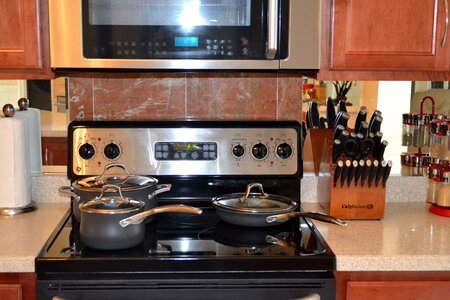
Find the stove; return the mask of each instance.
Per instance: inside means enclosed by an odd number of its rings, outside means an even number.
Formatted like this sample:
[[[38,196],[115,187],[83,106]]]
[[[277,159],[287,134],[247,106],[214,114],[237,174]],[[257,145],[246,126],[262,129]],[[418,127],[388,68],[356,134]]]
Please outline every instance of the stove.
[[[158,215],[145,225],[146,236],[143,242],[135,247],[119,250],[99,250],[86,247],[80,237],[79,224],[69,211],[64,219],[54,232],[36,259],[38,299],[124,299],[223,299],[245,299],[249,297],[260,299],[333,299],[335,294],[335,256],[311,221],[305,218],[295,219],[280,225],[265,227],[246,227],[229,224],[219,219],[212,205],[212,199],[217,196],[244,191],[248,183],[260,182],[267,193],[285,196],[300,204],[300,183],[302,175],[302,129],[299,123],[292,121],[220,121],[149,121],[145,122],[73,122],[68,127],[68,178],[73,181],[84,177],[102,174],[105,166],[112,162],[124,164],[130,173],[153,176],[161,183],[171,183],[172,191],[157,195],[158,205],[185,204],[203,209],[202,215],[170,214]]]

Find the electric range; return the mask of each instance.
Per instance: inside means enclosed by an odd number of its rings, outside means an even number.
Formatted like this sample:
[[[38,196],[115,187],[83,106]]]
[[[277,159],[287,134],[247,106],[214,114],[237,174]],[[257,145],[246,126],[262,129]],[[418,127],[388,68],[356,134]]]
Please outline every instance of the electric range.
[[[36,271],[38,278],[38,299],[49,299],[56,296],[63,299],[141,299],[145,297],[157,299],[244,299],[250,297],[263,299],[333,299],[335,294],[335,256],[311,221],[305,218],[294,219],[280,225],[265,227],[247,227],[232,225],[220,220],[212,205],[212,198],[226,194],[244,192],[248,183],[257,182],[262,184],[266,193],[285,196],[298,203],[301,211],[300,188],[302,173],[302,129],[299,123],[292,121],[220,121],[150,121],[146,122],[73,122],[68,127],[68,178],[73,181],[88,176],[103,174],[104,166],[112,162],[122,162],[130,173],[153,176],[163,183],[172,184],[172,190],[158,195],[158,205],[184,204],[202,208],[202,215],[160,214],[146,224],[146,236],[142,243],[132,248],[117,250],[98,250],[84,246],[79,231],[79,224],[69,212],[54,232],[36,259]]]

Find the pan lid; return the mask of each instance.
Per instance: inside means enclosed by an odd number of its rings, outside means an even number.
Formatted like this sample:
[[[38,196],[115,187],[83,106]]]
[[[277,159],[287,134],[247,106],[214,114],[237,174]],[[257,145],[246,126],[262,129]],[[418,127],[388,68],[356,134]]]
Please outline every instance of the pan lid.
[[[283,196],[277,195],[266,194],[263,189],[262,184],[258,183],[252,183],[248,185],[245,193],[233,193],[220,196],[213,199],[213,205],[221,208],[238,212],[249,213],[285,213],[294,210],[297,206],[297,204],[289,198]],[[258,188],[260,192],[250,192],[254,188]]]
[[[101,176],[93,176],[77,180],[74,184],[76,187],[82,190],[95,191],[101,191],[104,185],[117,185],[121,187],[122,191],[128,191],[139,190],[144,189],[151,186],[157,186],[158,180],[152,177],[148,176],[133,175],[128,172],[123,164],[119,163],[113,163],[105,166],[105,170]],[[125,172],[125,174],[107,174],[107,171],[113,167],[117,167],[122,168]]]
[[[120,186],[110,185],[104,185],[101,195],[93,199],[80,204],[79,206],[80,210],[91,213],[102,214],[118,214],[127,213],[140,210],[145,206],[145,202],[131,199],[123,196],[121,190]],[[107,190],[117,190],[119,195],[103,197],[103,192]]]

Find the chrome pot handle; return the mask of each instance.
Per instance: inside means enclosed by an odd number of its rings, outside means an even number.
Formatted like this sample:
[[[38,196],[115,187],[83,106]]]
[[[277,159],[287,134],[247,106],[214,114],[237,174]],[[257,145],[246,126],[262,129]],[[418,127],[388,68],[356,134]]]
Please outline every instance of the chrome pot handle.
[[[328,223],[330,223],[341,226],[347,226],[346,222],[340,219],[333,217],[329,215],[317,212],[292,212],[288,213],[269,216],[266,218],[266,222],[270,224],[273,223],[286,221],[288,219],[294,218],[305,217]]]
[[[103,195],[108,189],[117,191],[121,199],[125,200],[125,199],[122,194],[121,187],[117,185],[107,184],[102,187],[101,194],[99,196],[95,197],[95,199],[99,199],[103,198]]]
[[[114,167],[118,167],[124,170],[127,176],[127,177],[124,181],[128,179],[131,175],[128,171],[123,163],[111,163],[107,165],[106,165],[103,172],[100,176],[95,178],[96,181],[99,181],[103,179],[103,178],[106,174],[108,170]]]
[[[263,187],[261,183],[251,183],[247,185],[246,191],[243,196],[239,199],[239,203],[244,203],[249,197],[253,188],[258,188],[260,193],[259,199],[260,198],[262,199],[270,197],[269,196],[269,195],[264,192]]]
[[[159,184],[158,186],[157,184],[155,191],[154,191],[148,195],[148,199],[150,200],[155,196],[161,193],[166,192],[171,190],[172,185],[170,184]]]
[[[62,186],[58,188],[58,191],[59,193],[64,195],[73,197],[75,201],[79,202],[81,198],[81,197],[74,192],[74,188],[71,186]]]

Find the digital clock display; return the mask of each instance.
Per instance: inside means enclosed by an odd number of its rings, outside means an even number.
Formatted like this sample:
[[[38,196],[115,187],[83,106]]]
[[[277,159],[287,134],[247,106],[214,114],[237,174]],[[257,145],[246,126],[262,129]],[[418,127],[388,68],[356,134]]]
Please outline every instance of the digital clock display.
[[[217,160],[218,146],[216,142],[157,142],[155,145],[155,156],[156,160],[171,161],[208,161]]]
[[[197,47],[199,46],[199,42],[198,37],[175,37],[175,47],[187,47],[192,48]]]

